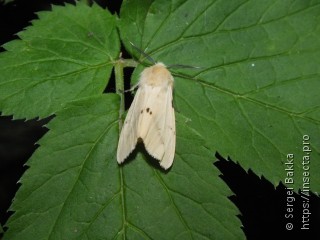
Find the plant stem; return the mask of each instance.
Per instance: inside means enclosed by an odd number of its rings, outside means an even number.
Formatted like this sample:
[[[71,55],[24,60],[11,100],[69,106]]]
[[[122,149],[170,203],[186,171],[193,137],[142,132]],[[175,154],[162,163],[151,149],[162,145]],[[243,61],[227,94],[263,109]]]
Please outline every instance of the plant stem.
[[[119,119],[119,131],[121,131],[123,124],[122,116],[123,116],[125,109],[125,100],[124,91],[125,93],[124,86],[124,76],[123,71],[124,67],[135,67],[137,66],[137,62],[132,59],[125,59],[121,58],[121,54],[119,58],[115,63],[115,74],[116,88],[116,92],[120,97]]]

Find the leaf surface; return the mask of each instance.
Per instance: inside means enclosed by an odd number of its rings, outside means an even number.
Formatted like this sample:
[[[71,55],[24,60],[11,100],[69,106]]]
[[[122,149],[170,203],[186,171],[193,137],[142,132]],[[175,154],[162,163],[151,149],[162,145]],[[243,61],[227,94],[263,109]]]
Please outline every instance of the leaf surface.
[[[78,2],[77,6],[67,5],[62,7],[54,6],[51,12],[38,12],[39,20],[33,21],[32,25],[17,35],[22,39],[7,43],[3,46],[7,51],[0,55],[0,108],[3,115],[14,114],[14,118],[25,118],[46,117],[60,109],[66,102],[102,93],[108,83],[112,68],[114,59],[118,57],[120,49],[119,39],[115,26],[115,17],[95,4],[92,8]]]

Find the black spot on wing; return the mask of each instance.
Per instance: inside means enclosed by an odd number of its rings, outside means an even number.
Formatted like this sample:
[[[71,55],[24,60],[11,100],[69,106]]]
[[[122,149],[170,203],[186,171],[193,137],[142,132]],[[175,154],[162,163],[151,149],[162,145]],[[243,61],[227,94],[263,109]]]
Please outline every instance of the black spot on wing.
[[[146,112],[150,114],[151,116],[152,114],[152,112],[150,108],[146,108]]]

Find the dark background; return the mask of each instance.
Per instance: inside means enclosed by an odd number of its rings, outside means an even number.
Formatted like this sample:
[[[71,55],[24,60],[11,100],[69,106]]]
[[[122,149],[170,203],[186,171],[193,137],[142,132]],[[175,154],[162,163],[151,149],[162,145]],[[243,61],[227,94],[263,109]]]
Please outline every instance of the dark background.
[[[261,179],[250,170],[247,174],[239,165],[224,159],[217,152],[216,156],[219,160],[211,167],[218,167],[222,173],[221,177],[229,186],[235,195],[229,197],[232,202],[238,207],[241,213],[238,217],[242,222],[243,226],[243,230],[248,239],[270,239],[271,237],[279,239],[293,239],[293,237],[300,237],[304,239],[320,239],[318,229],[320,222],[320,198],[312,194],[310,200],[311,209],[310,230],[299,230],[302,219],[302,204],[300,195],[295,195],[296,199],[294,206],[294,229],[290,231],[285,230],[285,224],[288,222],[284,216],[286,212],[286,194],[285,187],[281,184],[275,189],[272,184],[263,178]],[[0,222],[2,227],[13,212],[7,211],[19,187],[18,181],[26,169],[24,165],[37,147],[36,142],[48,131],[43,125],[47,123],[50,119],[25,121],[23,120],[12,120],[12,116],[0,117]],[[23,0],[17,0],[4,6],[0,1],[0,45],[17,38],[16,33],[22,30],[29,25],[31,20],[37,18],[35,12],[46,10],[50,10],[51,4],[61,5],[65,2],[73,3],[75,1]],[[119,11],[122,1],[101,0],[97,2],[104,8],[108,8],[111,12],[119,14]],[[114,87],[110,85],[106,91],[113,91]],[[1,47],[0,51],[5,51]],[[212,162],[216,161],[213,157]]]

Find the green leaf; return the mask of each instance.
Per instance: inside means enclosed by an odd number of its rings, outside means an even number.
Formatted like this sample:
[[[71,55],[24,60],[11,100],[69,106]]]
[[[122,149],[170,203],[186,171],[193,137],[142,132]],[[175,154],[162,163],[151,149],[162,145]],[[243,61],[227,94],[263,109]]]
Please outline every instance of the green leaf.
[[[111,211],[112,215],[108,215],[108,219],[104,219],[105,211],[109,212],[113,208],[120,208],[119,202],[116,206],[116,202],[109,204],[110,196],[115,196],[116,192],[119,187],[119,175],[116,165],[113,160],[116,145],[114,140],[118,133],[118,111],[117,106],[119,102],[116,94],[100,97],[94,97],[73,103],[58,113],[56,117],[48,124],[49,132],[39,141],[40,147],[26,164],[30,167],[23,176],[21,180],[22,185],[17,194],[11,210],[16,211],[7,224],[9,228],[5,235],[5,239],[73,239],[80,234],[87,234],[90,228],[90,222],[96,221],[98,225],[103,221],[121,219],[121,215],[117,215],[117,211]],[[103,229],[108,232],[112,229],[112,224],[106,224]],[[112,230],[109,234],[115,234]],[[93,228],[98,226],[92,224]],[[113,231],[118,231],[115,227]]]
[[[235,216],[238,212],[226,196],[231,194],[219,177],[219,171],[211,165],[215,156],[204,147],[203,140],[187,126],[184,119],[178,115],[177,122],[178,139],[176,156],[173,168],[168,172],[163,171],[155,160],[148,158],[145,152],[135,151],[136,158],[119,167],[115,158],[118,135],[118,113],[119,99],[114,93],[98,97],[94,97],[72,103],[58,113],[56,117],[48,124],[49,132],[39,143],[40,147],[28,162],[29,168],[21,179],[22,185],[17,194],[11,210],[16,211],[7,223],[8,229],[4,239],[120,239],[222,239],[241,238],[243,234],[239,226],[240,222],[237,218],[229,219],[229,215]]]
[[[166,64],[183,64],[201,67],[200,69],[190,69],[172,70],[175,80],[175,88],[174,101],[177,108],[185,116],[190,119],[190,125],[202,136],[212,149],[239,162],[246,170],[251,169],[259,176],[263,175],[275,185],[287,178],[287,154],[294,153],[294,184],[288,184],[296,190],[303,187],[303,174],[309,174],[311,184],[305,183],[306,187],[316,192],[320,192],[320,157],[320,94],[319,68],[320,62],[320,5],[318,1],[241,1],[195,1],[189,0],[179,1],[144,1],[132,0],[123,2],[121,13],[120,31],[127,49],[134,54],[138,55],[128,43],[128,39],[135,43],[142,49],[146,49],[153,58]],[[311,152],[303,152],[303,136],[311,138],[304,144],[309,144]],[[303,165],[303,155],[310,158],[309,164]],[[142,68],[138,68],[134,76],[134,82]],[[137,6],[135,11],[130,11],[133,6]]]
[[[235,206],[225,197],[231,195],[230,191],[219,177],[219,171],[213,167],[214,154],[205,148],[203,140],[192,130],[187,125],[184,118],[177,114],[177,146],[174,164],[172,168],[169,172],[165,173],[153,167],[147,167],[141,153],[131,161],[128,162],[122,169],[126,195],[125,196],[127,212],[126,219],[129,223],[125,232],[127,235],[124,239],[216,239],[239,239],[243,238],[243,233],[240,228],[240,222],[238,218],[229,218],[238,214]],[[158,166],[157,161],[153,166]],[[152,162],[151,157],[148,162]]]
[[[39,20],[33,21],[33,26],[18,34],[21,39],[5,44],[4,48],[8,50],[0,55],[0,108],[3,115],[14,114],[14,118],[25,118],[46,117],[56,112],[67,102],[85,97],[101,94],[108,83],[113,64],[113,60],[119,56],[120,46],[118,35],[115,26],[115,17],[105,10],[95,5],[91,8],[80,3],[75,6],[69,4],[63,7],[53,6],[51,12],[38,12]]]

